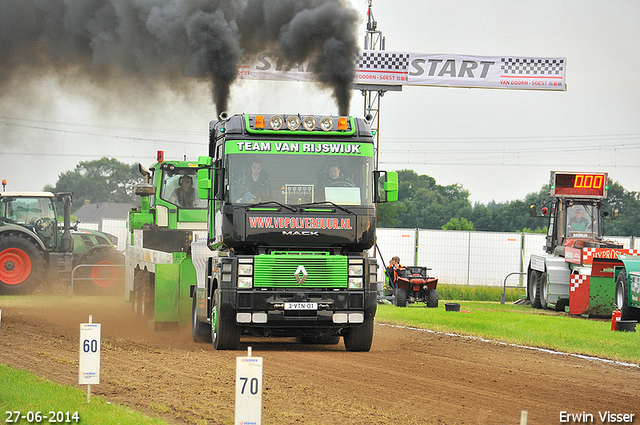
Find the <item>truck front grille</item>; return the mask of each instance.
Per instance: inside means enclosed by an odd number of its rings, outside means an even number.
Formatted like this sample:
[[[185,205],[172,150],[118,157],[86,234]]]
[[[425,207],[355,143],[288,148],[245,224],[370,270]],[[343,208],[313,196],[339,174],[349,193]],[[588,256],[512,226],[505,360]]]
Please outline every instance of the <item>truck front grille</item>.
[[[347,272],[348,261],[346,256],[336,255],[331,255],[327,253],[291,252],[276,252],[269,254],[256,256],[254,266],[254,287],[266,287],[293,288],[297,287],[314,288],[346,288],[348,283]]]

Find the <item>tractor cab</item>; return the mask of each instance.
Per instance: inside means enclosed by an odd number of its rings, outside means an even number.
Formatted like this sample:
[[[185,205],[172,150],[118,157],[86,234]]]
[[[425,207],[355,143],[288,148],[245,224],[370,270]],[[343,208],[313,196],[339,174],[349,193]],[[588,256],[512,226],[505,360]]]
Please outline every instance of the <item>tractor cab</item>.
[[[556,172],[552,172],[551,177],[549,194],[552,198],[541,210],[543,216],[548,216],[548,228],[545,246],[545,251],[550,254],[564,257],[565,247],[578,248],[618,248],[603,240],[602,229],[602,220],[610,215],[602,203],[607,196],[608,185],[607,180],[607,173],[595,173],[591,174]],[[532,216],[536,216],[536,204],[530,206]],[[614,218],[618,215],[614,210]]]

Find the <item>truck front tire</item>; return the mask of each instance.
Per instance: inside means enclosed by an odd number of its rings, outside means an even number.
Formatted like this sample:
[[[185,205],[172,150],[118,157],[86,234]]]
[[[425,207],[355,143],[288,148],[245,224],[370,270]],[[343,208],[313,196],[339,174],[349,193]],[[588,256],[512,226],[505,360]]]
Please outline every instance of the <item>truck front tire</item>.
[[[214,305],[212,306],[211,321],[211,333],[213,345],[216,350],[235,350],[239,348],[240,334],[240,329],[235,322],[235,318],[223,318],[221,312],[221,298],[219,289],[214,290]]]
[[[529,274],[527,282],[528,288],[528,292],[529,300],[532,306],[537,309],[541,309],[540,294],[540,273],[532,269]]]
[[[345,347],[347,351],[354,351],[365,352],[370,350],[372,344],[374,327],[374,317],[366,317],[363,324],[358,327],[349,328],[343,337]]]
[[[538,274],[538,290],[540,305],[540,309],[547,309],[548,288],[547,275],[546,271]]]

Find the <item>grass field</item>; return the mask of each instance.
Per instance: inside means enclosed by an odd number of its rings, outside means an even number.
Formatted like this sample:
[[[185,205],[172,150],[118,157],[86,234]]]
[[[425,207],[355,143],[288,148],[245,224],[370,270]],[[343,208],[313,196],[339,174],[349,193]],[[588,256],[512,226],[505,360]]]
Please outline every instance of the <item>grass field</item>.
[[[121,424],[148,425],[162,425],[166,422],[144,416],[140,413],[123,406],[109,403],[100,397],[91,397],[91,402],[87,404],[87,397],[86,392],[79,389],[60,385],[48,380],[39,378],[32,374],[0,364],[0,412],[3,423],[71,423],[112,425]],[[55,411],[51,411],[51,406],[56,406]]]
[[[551,311],[536,310],[529,306],[513,305],[509,303],[502,305],[498,302],[474,301],[459,300],[455,301],[440,300],[439,307],[434,309],[428,308],[423,304],[411,304],[404,308],[400,308],[390,305],[380,305],[376,317],[376,322],[414,327],[480,337],[503,342],[548,349],[640,364],[640,334],[636,333],[611,331],[611,324],[609,320],[601,319],[589,319]],[[461,304],[461,312],[446,312],[444,302],[456,302]]]

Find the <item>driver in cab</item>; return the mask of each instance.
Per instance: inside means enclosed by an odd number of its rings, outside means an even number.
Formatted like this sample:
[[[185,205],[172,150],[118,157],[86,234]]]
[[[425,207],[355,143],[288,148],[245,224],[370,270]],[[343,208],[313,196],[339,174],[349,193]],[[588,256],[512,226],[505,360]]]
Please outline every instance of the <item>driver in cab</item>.
[[[592,228],[592,223],[585,217],[583,217],[583,211],[584,210],[580,209],[575,212],[575,216],[570,219],[568,223],[569,228],[573,231],[585,231]]]
[[[321,184],[322,188],[329,187],[354,187],[355,185],[351,179],[347,176],[343,174],[341,168],[336,164],[332,164],[327,168],[327,172],[325,178]]]

